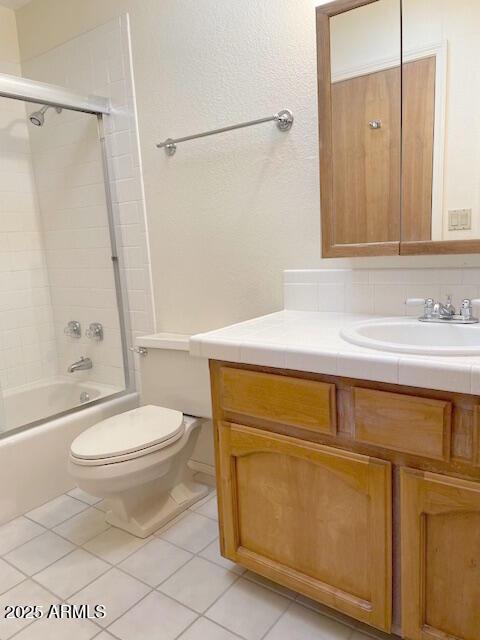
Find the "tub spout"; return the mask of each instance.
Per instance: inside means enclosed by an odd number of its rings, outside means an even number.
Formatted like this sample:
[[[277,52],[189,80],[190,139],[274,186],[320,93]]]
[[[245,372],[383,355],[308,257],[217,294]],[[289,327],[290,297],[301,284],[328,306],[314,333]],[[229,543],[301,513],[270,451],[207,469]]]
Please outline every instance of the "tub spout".
[[[91,358],[81,356],[80,360],[79,360],[71,364],[67,369],[67,373],[73,373],[77,371],[92,369],[93,365]]]

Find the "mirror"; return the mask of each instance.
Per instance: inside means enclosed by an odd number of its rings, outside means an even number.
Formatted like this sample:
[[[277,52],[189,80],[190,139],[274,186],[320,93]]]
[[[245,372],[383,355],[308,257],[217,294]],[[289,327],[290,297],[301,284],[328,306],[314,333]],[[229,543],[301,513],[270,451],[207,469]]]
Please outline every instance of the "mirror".
[[[403,69],[404,91],[403,99],[404,121],[403,139],[404,153],[403,167],[404,193],[401,240],[407,243],[418,243],[474,240],[480,238],[480,112],[478,104],[480,95],[480,73],[478,67],[480,44],[478,28],[480,21],[480,3],[476,0],[403,0]]]
[[[363,254],[366,244],[371,246],[366,250],[381,253],[398,253],[400,237],[401,177],[401,53],[400,0],[379,0],[333,15],[317,12],[319,36],[319,55],[322,43],[325,60],[319,60],[319,83],[321,74],[326,108],[319,108],[319,126],[322,146],[328,157],[322,178],[322,219],[330,221],[326,228],[323,224],[323,240],[324,252],[340,255]],[[318,8],[327,10],[335,5]]]
[[[480,111],[477,105],[480,88],[480,75],[476,63],[480,49],[477,26],[480,21],[480,2],[476,0],[339,0],[317,8],[320,165],[322,232],[322,252],[324,257],[480,252]]]

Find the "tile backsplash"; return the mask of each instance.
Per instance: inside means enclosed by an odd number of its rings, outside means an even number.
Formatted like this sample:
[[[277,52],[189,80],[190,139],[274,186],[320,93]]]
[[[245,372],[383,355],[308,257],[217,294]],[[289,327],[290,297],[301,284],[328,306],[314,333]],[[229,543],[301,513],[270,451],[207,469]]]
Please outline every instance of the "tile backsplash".
[[[478,298],[480,293],[480,268],[420,269],[335,269],[289,270],[284,271],[284,308],[289,310],[320,311],[362,313],[385,315],[418,315],[421,310],[417,307],[406,307],[405,298],[431,298],[443,300],[450,294],[453,299],[453,304],[458,307],[463,298]]]

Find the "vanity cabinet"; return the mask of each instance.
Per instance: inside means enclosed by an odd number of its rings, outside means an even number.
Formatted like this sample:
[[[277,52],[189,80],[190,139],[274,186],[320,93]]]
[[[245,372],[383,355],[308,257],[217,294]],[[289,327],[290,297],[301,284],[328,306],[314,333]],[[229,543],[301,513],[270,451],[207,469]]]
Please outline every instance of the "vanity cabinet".
[[[480,399],[472,396],[262,367],[210,361],[214,422],[221,547],[223,555],[255,572],[378,629],[400,633],[409,640],[480,640],[480,430],[479,411]]]
[[[391,470],[388,462],[236,424],[222,423],[218,426],[218,454],[224,553],[230,558],[266,576],[363,621],[383,629],[389,629],[391,613]]]
[[[403,468],[401,473],[402,599],[402,618],[404,636],[410,640],[435,640],[448,637],[476,640],[480,637],[480,484],[435,474]]]

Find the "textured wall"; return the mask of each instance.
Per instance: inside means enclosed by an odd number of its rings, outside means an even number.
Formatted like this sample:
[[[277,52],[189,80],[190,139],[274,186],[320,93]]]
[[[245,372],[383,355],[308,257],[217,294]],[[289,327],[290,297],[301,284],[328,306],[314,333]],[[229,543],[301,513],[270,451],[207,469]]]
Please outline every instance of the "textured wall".
[[[130,12],[133,59],[136,82],[140,138],[143,161],[158,330],[186,332],[202,331],[282,307],[282,270],[286,268],[349,265],[356,261],[321,261],[320,250],[315,31],[314,0],[224,0],[56,0],[34,0],[17,13],[22,58],[27,60],[121,13]],[[158,140],[265,115],[287,106],[295,112],[296,122],[290,134],[282,135],[271,124],[182,145],[175,158],[168,159],[153,144]],[[476,257],[362,259],[361,266],[428,265],[479,264],[478,258]]]

